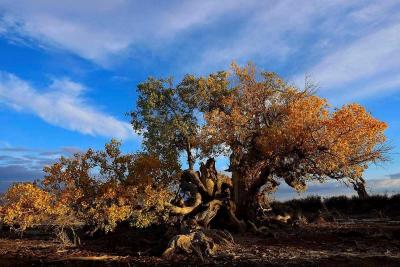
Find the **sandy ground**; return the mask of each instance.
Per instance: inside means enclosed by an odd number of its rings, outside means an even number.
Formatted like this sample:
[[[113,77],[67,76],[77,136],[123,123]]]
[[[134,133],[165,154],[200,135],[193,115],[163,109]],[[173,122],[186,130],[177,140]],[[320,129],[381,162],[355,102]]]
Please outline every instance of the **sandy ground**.
[[[235,243],[232,247],[222,249],[218,254],[203,262],[193,259],[182,258],[176,259],[172,262],[156,256],[148,256],[138,248],[122,247],[115,246],[112,250],[99,246],[99,242],[87,242],[82,249],[64,247],[55,241],[50,240],[26,238],[18,239],[0,238],[0,266],[113,266],[196,266],[200,265],[207,266],[339,266],[400,266],[400,221],[392,221],[383,219],[369,220],[363,220],[350,220],[330,223],[324,222],[313,223],[285,230],[278,230],[273,234],[265,235],[248,233],[244,235],[234,235]]]

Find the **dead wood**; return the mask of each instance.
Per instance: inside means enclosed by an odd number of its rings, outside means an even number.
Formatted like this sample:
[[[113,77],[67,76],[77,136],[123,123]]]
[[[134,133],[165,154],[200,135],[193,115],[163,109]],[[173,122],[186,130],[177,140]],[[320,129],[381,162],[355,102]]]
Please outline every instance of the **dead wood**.
[[[206,257],[214,256],[220,248],[225,248],[234,244],[233,239],[229,232],[215,229],[199,229],[201,230],[196,230],[188,234],[183,234],[175,236],[170,242],[167,249],[163,252],[163,257],[171,259],[177,255],[181,254],[188,256],[194,255],[198,257],[201,261],[204,261]]]

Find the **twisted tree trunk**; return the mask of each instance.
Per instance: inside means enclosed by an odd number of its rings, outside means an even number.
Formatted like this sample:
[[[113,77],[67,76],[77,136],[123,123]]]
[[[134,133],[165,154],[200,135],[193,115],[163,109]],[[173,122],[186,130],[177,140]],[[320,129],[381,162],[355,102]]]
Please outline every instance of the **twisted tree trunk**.
[[[365,180],[363,178],[359,178],[359,180],[353,182],[353,187],[354,189],[357,193],[360,199],[365,199],[369,197],[369,195],[366,190],[365,184]]]
[[[223,228],[229,228],[233,230],[241,231],[245,231],[245,224],[236,217],[235,203],[231,199],[232,183],[231,178],[219,176],[215,168],[215,160],[211,158],[204,164],[202,163],[200,167],[200,173],[189,169],[185,171],[181,174],[180,189],[182,195],[173,203],[182,203],[179,205],[167,204],[172,214],[183,217],[179,232],[170,242],[168,248],[164,251],[164,256],[171,257],[180,253],[198,255],[202,260],[205,256],[213,254],[222,245],[227,245],[233,242],[231,235]],[[217,229],[213,229],[212,225],[214,220],[222,221]]]

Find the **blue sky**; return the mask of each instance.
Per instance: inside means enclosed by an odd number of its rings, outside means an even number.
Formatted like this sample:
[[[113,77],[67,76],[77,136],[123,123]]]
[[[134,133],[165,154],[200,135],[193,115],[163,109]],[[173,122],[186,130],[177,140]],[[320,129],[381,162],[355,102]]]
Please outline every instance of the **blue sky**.
[[[174,76],[178,81],[186,72],[200,75],[227,68],[233,60],[243,64],[251,60],[261,69],[276,71],[290,81],[302,85],[306,73],[319,85],[318,94],[327,98],[336,106],[351,102],[360,102],[378,118],[389,123],[387,135],[393,147],[392,161],[368,170],[366,178],[376,184],[378,178],[381,191],[400,190],[399,132],[400,128],[400,1],[284,1],[224,1],[149,1],[107,0],[63,1],[41,0],[33,1],[0,0],[0,187],[13,181],[28,180],[41,175],[41,168],[61,155],[68,155],[89,147],[100,148],[113,137],[123,140],[125,152],[134,151],[140,148],[140,138],[131,130],[126,112],[134,108],[137,84],[150,76],[161,77]]]

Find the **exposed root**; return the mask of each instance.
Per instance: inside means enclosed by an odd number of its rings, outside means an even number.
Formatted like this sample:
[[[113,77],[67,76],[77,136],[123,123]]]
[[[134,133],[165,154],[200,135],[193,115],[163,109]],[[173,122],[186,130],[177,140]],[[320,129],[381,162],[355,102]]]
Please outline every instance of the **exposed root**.
[[[170,259],[172,259],[178,255],[191,256],[196,255],[202,262],[207,257],[215,255],[219,249],[234,244],[233,238],[228,231],[224,231],[212,229],[199,229],[201,230],[196,230],[188,234],[184,234],[175,236],[170,242],[167,249],[163,252],[163,257]]]
[[[269,228],[265,226],[257,227],[253,222],[249,221],[248,222],[251,227],[251,229],[254,233],[266,235],[270,234],[271,232]]]
[[[245,223],[239,220],[235,215],[236,208],[234,203],[230,200],[232,185],[231,181],[227,177],[219,176],[215,168],[215,160],[209,159],[205,164],[201,164],[199,173],[192,170],[187,170],[182,173],[180,184],[180,191],[186,196],[183,202],[176,199],[173,203],[165,203],[171,213],[175,214],[182,215],[182,220],[179,228],[184,234],[176,235],[170,242],[168,248],[164,251],[163,256],[168,258],[172,258],[179,254],[188,256],[195,255],[203,261],[205,257],[214,255],[220,246],[226,246],[233,243],[233,239],[229,232],[213,229],[209,229],[212,223],[215,218],[221,219],[235,230],[245,231],[246,227]]]
[[[200,193],[196,193],[195,195],[194,202],[191,206],[187,206],[181,207],[173,205],[169,203],[165,203],[165,206],[169,208],[172,213],[182,215],[186,215],[190,213],[201,204],[202,204],[202,198]]]
[[[229,219],[232,225],[236,226],[237,230],[240,232],[245,232],[246,228],[246,224],[243,220],[239,220],[235,214],[235,210],[234,203],[233,201],[230,201],[230,207],[228,210]]]
[[[280,231],[284,229],[288,226],[292,216],[288,215],[283,216],[281,215],[275,215],[273,216],[265,216],[262,218],[262,222],[264,225],[258,227],[252,221],[248,221],[250,228],[254,233],[259,234],[276,237],[279,233]]]

